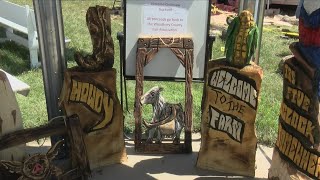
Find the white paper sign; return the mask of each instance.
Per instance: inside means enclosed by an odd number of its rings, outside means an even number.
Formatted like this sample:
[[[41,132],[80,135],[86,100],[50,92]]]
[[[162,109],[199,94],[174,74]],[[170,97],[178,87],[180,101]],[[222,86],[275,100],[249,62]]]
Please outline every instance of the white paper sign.
[[[143,14],[142,33],[145,35],[158,35],[187,34],[187,23],[188,11],[186,8],[186,1],[154,0],[146,0],[143,9]]]

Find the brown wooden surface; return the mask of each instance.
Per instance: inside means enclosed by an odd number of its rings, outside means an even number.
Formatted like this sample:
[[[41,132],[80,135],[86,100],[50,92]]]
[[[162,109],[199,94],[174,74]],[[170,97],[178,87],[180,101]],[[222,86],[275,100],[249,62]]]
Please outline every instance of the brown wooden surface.
[[[201,130],[201,146],[197,161],[197,165],[199,168],[253,177],[255,173],[255,162],[257,139],[255,132],[255,121],[257,110],[259,92],[260,92],[262,76],[262,69],[255,65],[250,65],[240,69],[228,66],[226,60],[222,59],[209,62],[208,67],[207,78],[205,82],[205,96],[202,113]],[[231,88],[231,78],[228,80],[213,75],[213,73],[219,73],[223,72],[227,72],[236,79],[236,83],[240,82],[238,79],[244,82],[248,82],[256,91],[256,96],[257,102],[254,107],[244,100],[247,98],[241,99],[229,91]],[[222,87],[218,87],[211,79],[215,77],[215,82],[222,82]],[[230,88],[227,87],[223,88],[223,86],[227,86],[229,84]],[[226,122],[227,117],[230,125]],[[231,108],[231,103],[234,106]],[[243,94],[241,89],[240,93]]]
[[[75,168],[79,168],[82,172],[83,175],[89,176],[91,173],[90,167],[84,140],[84,133],[80,125],[80,121],[78,116],[76,115],[74,116],[69,117],[71,118],[66,119],[66,124],[68,131],[68,136],[70,140],[71,147],[71,151],[72,167]]]
[[[290,44],[290,49],[295,56],[284,61],[283,70],[283,98],[280,109],[278,135],[272,159],[271,166],[269,170],[269,177],[277,179],[320,179],[320,126],[319,103],[318,86],[319,88],[319,71],[304,58],[296,47],[296,43]]]
[[[193,42],[191,38],[151,38],[146,37],[142,38],[139,38],[137,42],[138,46],[137,50],[136,63],[136,78],[135,101],[134,113],[135,121],[135,150],[139,152],[154,153],[170,153],[168,152],[177,153],[192,153],[192,147],[191,143],[192,137],[191,138],[192,125],[192,112],[193,102],[191,85],[192,83],[193,53]],[[186,79],[185,90],[185,119],[186,123],[185,130],[185,141],[183,145],[172,145],[168,144],[158,145],[150,144],[150,145],[142,143],[142,139],[141,134],[142,134],[141,123],[142,113],[141,109],[140,98],[143,94],[143,80],[144,82],[143,68],[151,61],[158,51],[159,48],[170,48],[172,52],[176,55],[181,64],[185,67],[185,75]]]
[[[137,42],[138,46],[136,47],[141,48],[178,48],[189,49],[193,49],[194,47],[193,43],[192,38],[175,37],[171,37],[167,38],[168,37],[161,38],[157,37],[155,38],[145,37],[143,38],[139,38]]]
[[[2,150],[19,145],[25,143],[46,137],[48,137],[54,135],[59,135],[64,134],[68,131],[65,127],[64,121],[59,121],[57,122],[53,122],[49,123],[49,124],[34,128],[25,129],[12,132],[4,135],[0,137],[0,150]]]
[[[75,68],[66,70],[64,83],[60,99],[60,105],[64,108],[65,112],[68,116],[75,114],[79,116],[81,127],[85,130],[84,140],[91,169],[126,161],[126,154],[123,131],[123,114],[119,100],[117,96],[116,83],[116,69],[111,69],[98,72],[86,72],[80,71]],[[75,88],[74,82],[77,82],[77,88]],[[95,105],[101,104],[100,109]],[[100,92],[100,96],[93,94]],[[77,89],[81,86],[81,91]],[[88,89],[84,90],[85,85]]]

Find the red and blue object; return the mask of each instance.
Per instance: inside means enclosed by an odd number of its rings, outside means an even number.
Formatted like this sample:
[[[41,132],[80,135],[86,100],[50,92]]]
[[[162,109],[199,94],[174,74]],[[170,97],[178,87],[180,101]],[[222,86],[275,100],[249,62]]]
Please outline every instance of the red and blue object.
[[[313,66],[317,67],[317,81],[316,79],[318,85],[317,90],[318,88],[318,96],[320,96],[320,42],[320,9],[318,9],[308,14],[303,4],[304,1],[302,0],[299,5],[297,12],[299,12],[299,42],[297,46],[297,47],[302,55],[306,60],[308,62]]]
[[[308,62],[320,69],[320,9],[318,9],[309,14],[307,12],[302,4],[300,11],[299,18],[299,43],[298,47],[303,56],[305,57]]]

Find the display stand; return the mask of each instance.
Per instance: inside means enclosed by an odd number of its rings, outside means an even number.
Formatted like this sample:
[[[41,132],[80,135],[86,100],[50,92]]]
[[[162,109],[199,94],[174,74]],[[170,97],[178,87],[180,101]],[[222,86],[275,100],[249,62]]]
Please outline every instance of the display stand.
[[[192,152],[191,138],[192,116],[192,112],[193,100],[191,90],[192,78],[193,58],[193,42],[192,38],[188,37],[170,37],[166,38],[144,37],[140,37],[137,42],[136,70],[136,74],[135,105],[134,113],[135,121],[135,150],[139,152],[150,153],[188,153]],[[143,86],[144,76],[143,71],[145,66],[152,61],[155,55],[156,55],[160,48],[169,48],[176,56],[180,62],[185,68],[185,129],[185,136],[184,143],[178,144],[169,143],[157,144],[146,144],[145,139],[142,139],[142,131],[141,124],[142,116],[141,109],[140,98],[143,94]]]

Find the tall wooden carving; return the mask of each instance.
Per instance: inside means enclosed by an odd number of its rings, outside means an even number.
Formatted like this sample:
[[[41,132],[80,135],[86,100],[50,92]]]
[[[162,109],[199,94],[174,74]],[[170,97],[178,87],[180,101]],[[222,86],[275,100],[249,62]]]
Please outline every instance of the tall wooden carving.
[[[192,96],[191,89],[192,77],[193,55],[193,42],[191,38],[152,38],[147,37],[143,38],[139,38],[137,44],[138,44],[137,51],[136,79],[135,102],[135,108],[134,112],[135,122],[135,148],[137,152],[154,153],[188,153],[192,152],[191,139],[192,115]],[[180,62],[185,68],[185,76],[186,80],[185,89],[185,138],[184,143],[174,143],[152,144],[146,143],[146,139],[142,139],[142,131],[141,124],[142,120],[141,107],[141,103],[140,101],[143,94],[143,84],[144,78],[143,73],[143,69],[153,58],[156,55],[160,48],[170,48],[171,50],[176,56]]]
[[[82,56],[79,52],[75,54],[75,59],[79,66],[67,70],[64,80],[64,84],[61,95],[61,105],[64,109],[67,115],[75,114],[79,115],[81,126],[87,134],[84,137],[84,142],[86,146],[90,167],[94,168],[110,164],[122,162],[126,159],[126,155],[123,136],[123,113],[117,96],[116,83],[116,70],[112,68],[114,60],[114,47],[111,35],[111,28],[110,11],[107,7],[97,6],[88,8],[86,19],[93,45],[93,55]]]
[[[250,12],[244,11],[237,17],[233,21],[228,29],[229,36],[226,45],[227,53],[227,57],[222,59],[211,61],[208,64],[208,70],[205,82],[202,109],[201,136],[201,146],[197,162],[197,166],[200,168],[241,175],[250,176],[255,176],[255,161],[257,141],[255,130],[255,119],[256,117],[262,78],[262,69],[258,66],[250,62],[257,43],[257,30]]]
[[[299,27],[299,42],[290,45],[290,49],[293,53],[293,57],[284,62],[283,71],[283,98],[280,111],[279,121],[278,136],[274,150],[271,166],[269,170],[269,178],[274,179],[320,179],[320,118],[319,114],[320,90],[319,91],[320,80],[320,6],[319,2],[313,1],[305,0],[300,10]]]

